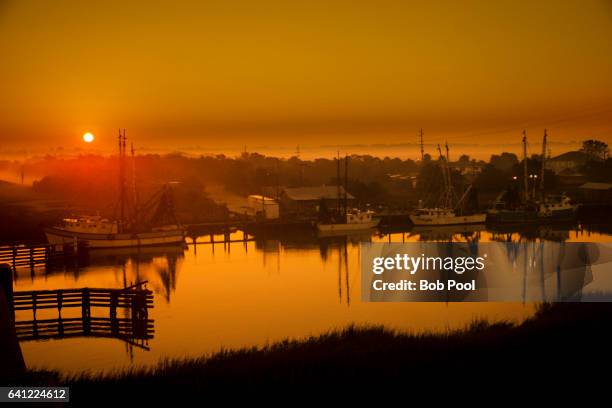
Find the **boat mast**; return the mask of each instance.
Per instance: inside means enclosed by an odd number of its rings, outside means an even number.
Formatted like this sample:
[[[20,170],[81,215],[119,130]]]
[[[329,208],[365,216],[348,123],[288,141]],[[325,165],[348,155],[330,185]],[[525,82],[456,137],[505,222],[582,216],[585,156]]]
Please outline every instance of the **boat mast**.
[[[448,143],[447,141],[445,145],[446,151],[446,155],[447,163],[451,164],[450,163],[450,161],[449,148]]]
[[[527,154],[527,141],[526,130],[523,130],[523,145],[524,179],[524,192],[525,202],[529,201],[530,196],[529,192],[528,183],[528,177]]]
[[[119,233],[123,232],[125,215],[124,194],[124,162],[123,164],[124,146],[123,139],[125,136],[121,134],[121,129],[119,129],[118,142],[119,153],[118,157],[119,171],[119,178],[118,182],[119,194],[119,199],[120,213],[118,229]]]
[[[452,181],[452,174],[450,166],[450,160],[449,147],[448,142],[445,143],[446,153],[446,172],[448,181],[447,202],[447,208],[453,208],[453,202],[455,198],[455,194]]]
[[[344,216],[346,219],[346,217],[348,210],[348,199],[347,195],[348,185],[348,168],[349,156],[345,154],[345,170],[344,191],[343,197],[344,203]]]
[[[339,215],[341,212],[341,189],[340,168],[340,154],[338,150],[336,159],[337,163],[337,211]]]
[[[439,159],[441,163],[441,167],[444,185],[444,190],[442,198],[442,208],[450,208],[451,204],[451,190],[450,179],[448,169],[446,165],[446,159],[442,153],[441,146],[438,144]]]
[[[544,198],[544,187],[545,165],[546,156],[547,136],[547,129],[545,129],[544,132],[542,146],[542,157],[540,181],[540,191],[541,199],[543,202]]]
[[[132,182],[132,196],[133,204],[134,220],[136,220],[138,213],[138,196],[136,184],[136,171],[135,152],[133,142],[131,142],[131,152]]]

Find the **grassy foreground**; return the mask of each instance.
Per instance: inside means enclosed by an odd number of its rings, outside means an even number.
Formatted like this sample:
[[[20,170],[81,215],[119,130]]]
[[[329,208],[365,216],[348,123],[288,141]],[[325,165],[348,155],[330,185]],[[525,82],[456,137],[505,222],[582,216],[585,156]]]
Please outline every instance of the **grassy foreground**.
[[[517,373],[516,380],[522,384],[529,377],[546,377],[583,372],[592,364],[598,365],[610,361],[612,304],[600,303],[541,305],[534,316],[520,324],[476,322],[464,329],[441,334],[405,334],[378,327],[350,327],[318,336],[294,341],[285,341],[264,347],[219,352],[213,355],[199,358],[164,361],[153,367],[106,374],[86,373],[76,376],[65,377],[56,372],[30,371],[16,382],[21,385],[70,385],[73,400],[99,394],[101,389],[130,393],[145,385],[148,391],[169,392],[174,388],[184,394],[206,392],[275,392],[281,389],[321,390],[326,389],[340,391],[348,384],[353,391],[361,386],[409,384],[411,388],[426,382],[440,383],[473,380],[478,382],[489,380],[500,374]]]

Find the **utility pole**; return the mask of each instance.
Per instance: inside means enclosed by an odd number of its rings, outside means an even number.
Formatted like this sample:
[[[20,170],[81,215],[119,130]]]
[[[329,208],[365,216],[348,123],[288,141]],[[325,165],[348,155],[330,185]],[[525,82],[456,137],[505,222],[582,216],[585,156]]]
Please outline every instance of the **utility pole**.
[[[421,162],[425,161],[424,160],[424,147],[423,134],[423,130],[421,127],[420,132],[420,144],[421,158]]]
[[[300,159],[300,147],[298,143],[296,150],[295,155],[298,161],[299,171],[300,169],[300,186],[303,186],[304,184],[304,164]]]

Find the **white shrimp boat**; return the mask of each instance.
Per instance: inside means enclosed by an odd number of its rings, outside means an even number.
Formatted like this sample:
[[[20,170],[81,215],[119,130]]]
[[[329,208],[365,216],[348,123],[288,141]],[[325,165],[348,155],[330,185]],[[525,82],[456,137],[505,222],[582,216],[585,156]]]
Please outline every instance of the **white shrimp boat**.
[[[485,224],[487,216],[487,213],[477,213],[471,214],[463,213],[462,204],[470,192],[472,187],[471,184],[466,190],[458,201],[454,192],[450,169],[448,166],[449,159],[448,154],[448,145],[446,146],[447,154],[445,158],[442,153],[440,146],[438,148],[440,155],[440,160],[444,186],[439,207],[426,208],[422,207],[415,210],[409,217],[412,223],[416,226],[446,226],[476,224]]]
[[[134,196],[131,203],[131,208],[126,190],[125,175],[125,133],[119,135],[119,159],[120,175],[119,186],[120,198],[119,202],[120,216],[118,220],[111,220],[97,216],[82,216],[65,218],[61,225],[45,228],[45,233],[49,243],[56,246],[91,249],[110,248],[129,248],[170,245],[184,245],[185,232],[174,216],[171,192],[166,184],[159,193],[143,206],[136,205],[135,180],[133,182]],[[146,215],[151,211],[155,211],[152,216]]]
[[[83,247],[88,249],[103,248],[123,248],[132,247],[155,246],[184,243],[184,230],[177,225],[155,228],[145,232],[130,232],[118,233],[118,223],[98,216],[83,216],[76,218],[66,218],[60,226],[45,228],[45,233],[49,244],[60,246],[66,246]]]
[[[554,222],[575,220],[579,205],[572,204],[571,199],[565,193],[550,195],[545,195],[544,186],[547,138],[547,131],[545,128],[542,144],[540,175],[534,174],[528,175],[527,158],[527,135],[523,130],[523,183],[520,202],[516,205],[508,197],[508,189],[500,193],[493,207],[488,211],[490,223],[507,224],[513,223],[524,224],[553,223]],[[536,193],[536,187],[539,183],[539,197]],[[528,187],[531,179],[533,184],[532,188]]]
[[[342,223],[318,223],[317,225],[318,231],[324,233],[345,232],[364,231],[376,227],[379,223],[381,219],[374,218],[374,212],[369,210],[367,211],[363,211],[356,209],[349,210],[346,215],[346,222]]]
[[[408,217],[415,226],[446,226],[455,225],[478,224],[485,223],[487,214],[483,213],[467,215],[457,215],[454,210],[441,208],[422,208],[417,210]]]
[[[338,184],[338,208],[335,214],[327,219],[325,216],[323,220],[317,223],[317,228],[320,234],[326,235],[330,235],[355,232],[366,231],[375,227],[379,224],[380,219],[374,217],[374,212],[370,210],[363,211],[356,208],[348,209],[347,193],[348,185],[348,165],[349,157],[345,156],[344,196],[341,200],[340,184]],[[340,156],[337,160],[338,182],[340,182]]]

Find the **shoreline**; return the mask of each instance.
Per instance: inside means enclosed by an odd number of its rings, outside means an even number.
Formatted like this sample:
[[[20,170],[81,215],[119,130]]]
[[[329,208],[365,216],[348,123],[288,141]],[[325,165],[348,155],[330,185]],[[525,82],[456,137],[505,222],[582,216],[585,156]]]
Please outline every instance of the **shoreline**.
[[[177,358],[160,361],[156,366],[106,373],[83,372],[77,375],[64,375],[56,371],[44,370],[28,370],[22,378],[14,378],[10,385],[69,385],[75,401],[86,397],[89,391],[111,385],[124,391],[145,386],[152,387],[181,386],[185,394],[205,391],[214,393],[236,387],[246,390],[271,391],[276,387],[326,387],[328,381],[335,381],[339,384],[362,384],[407,381],[417,372],[428,373],[436,370],[461,367],[468,371],[478,367],[484,370],[517,368],[533,357],[546,366],[562,366],[566,369],[579,368],[582,361],[594,358],[606,359],[607,346],[612,338],[606,326],[612,321],[612,304],[559,303],[540,305],[533,316],[520,323],[475,321],[465,328],[444,333],[410,334],[387,329],[381,326],[349,327],[297,340],[284,340],[267,346],[227,350],[196,358]]]

